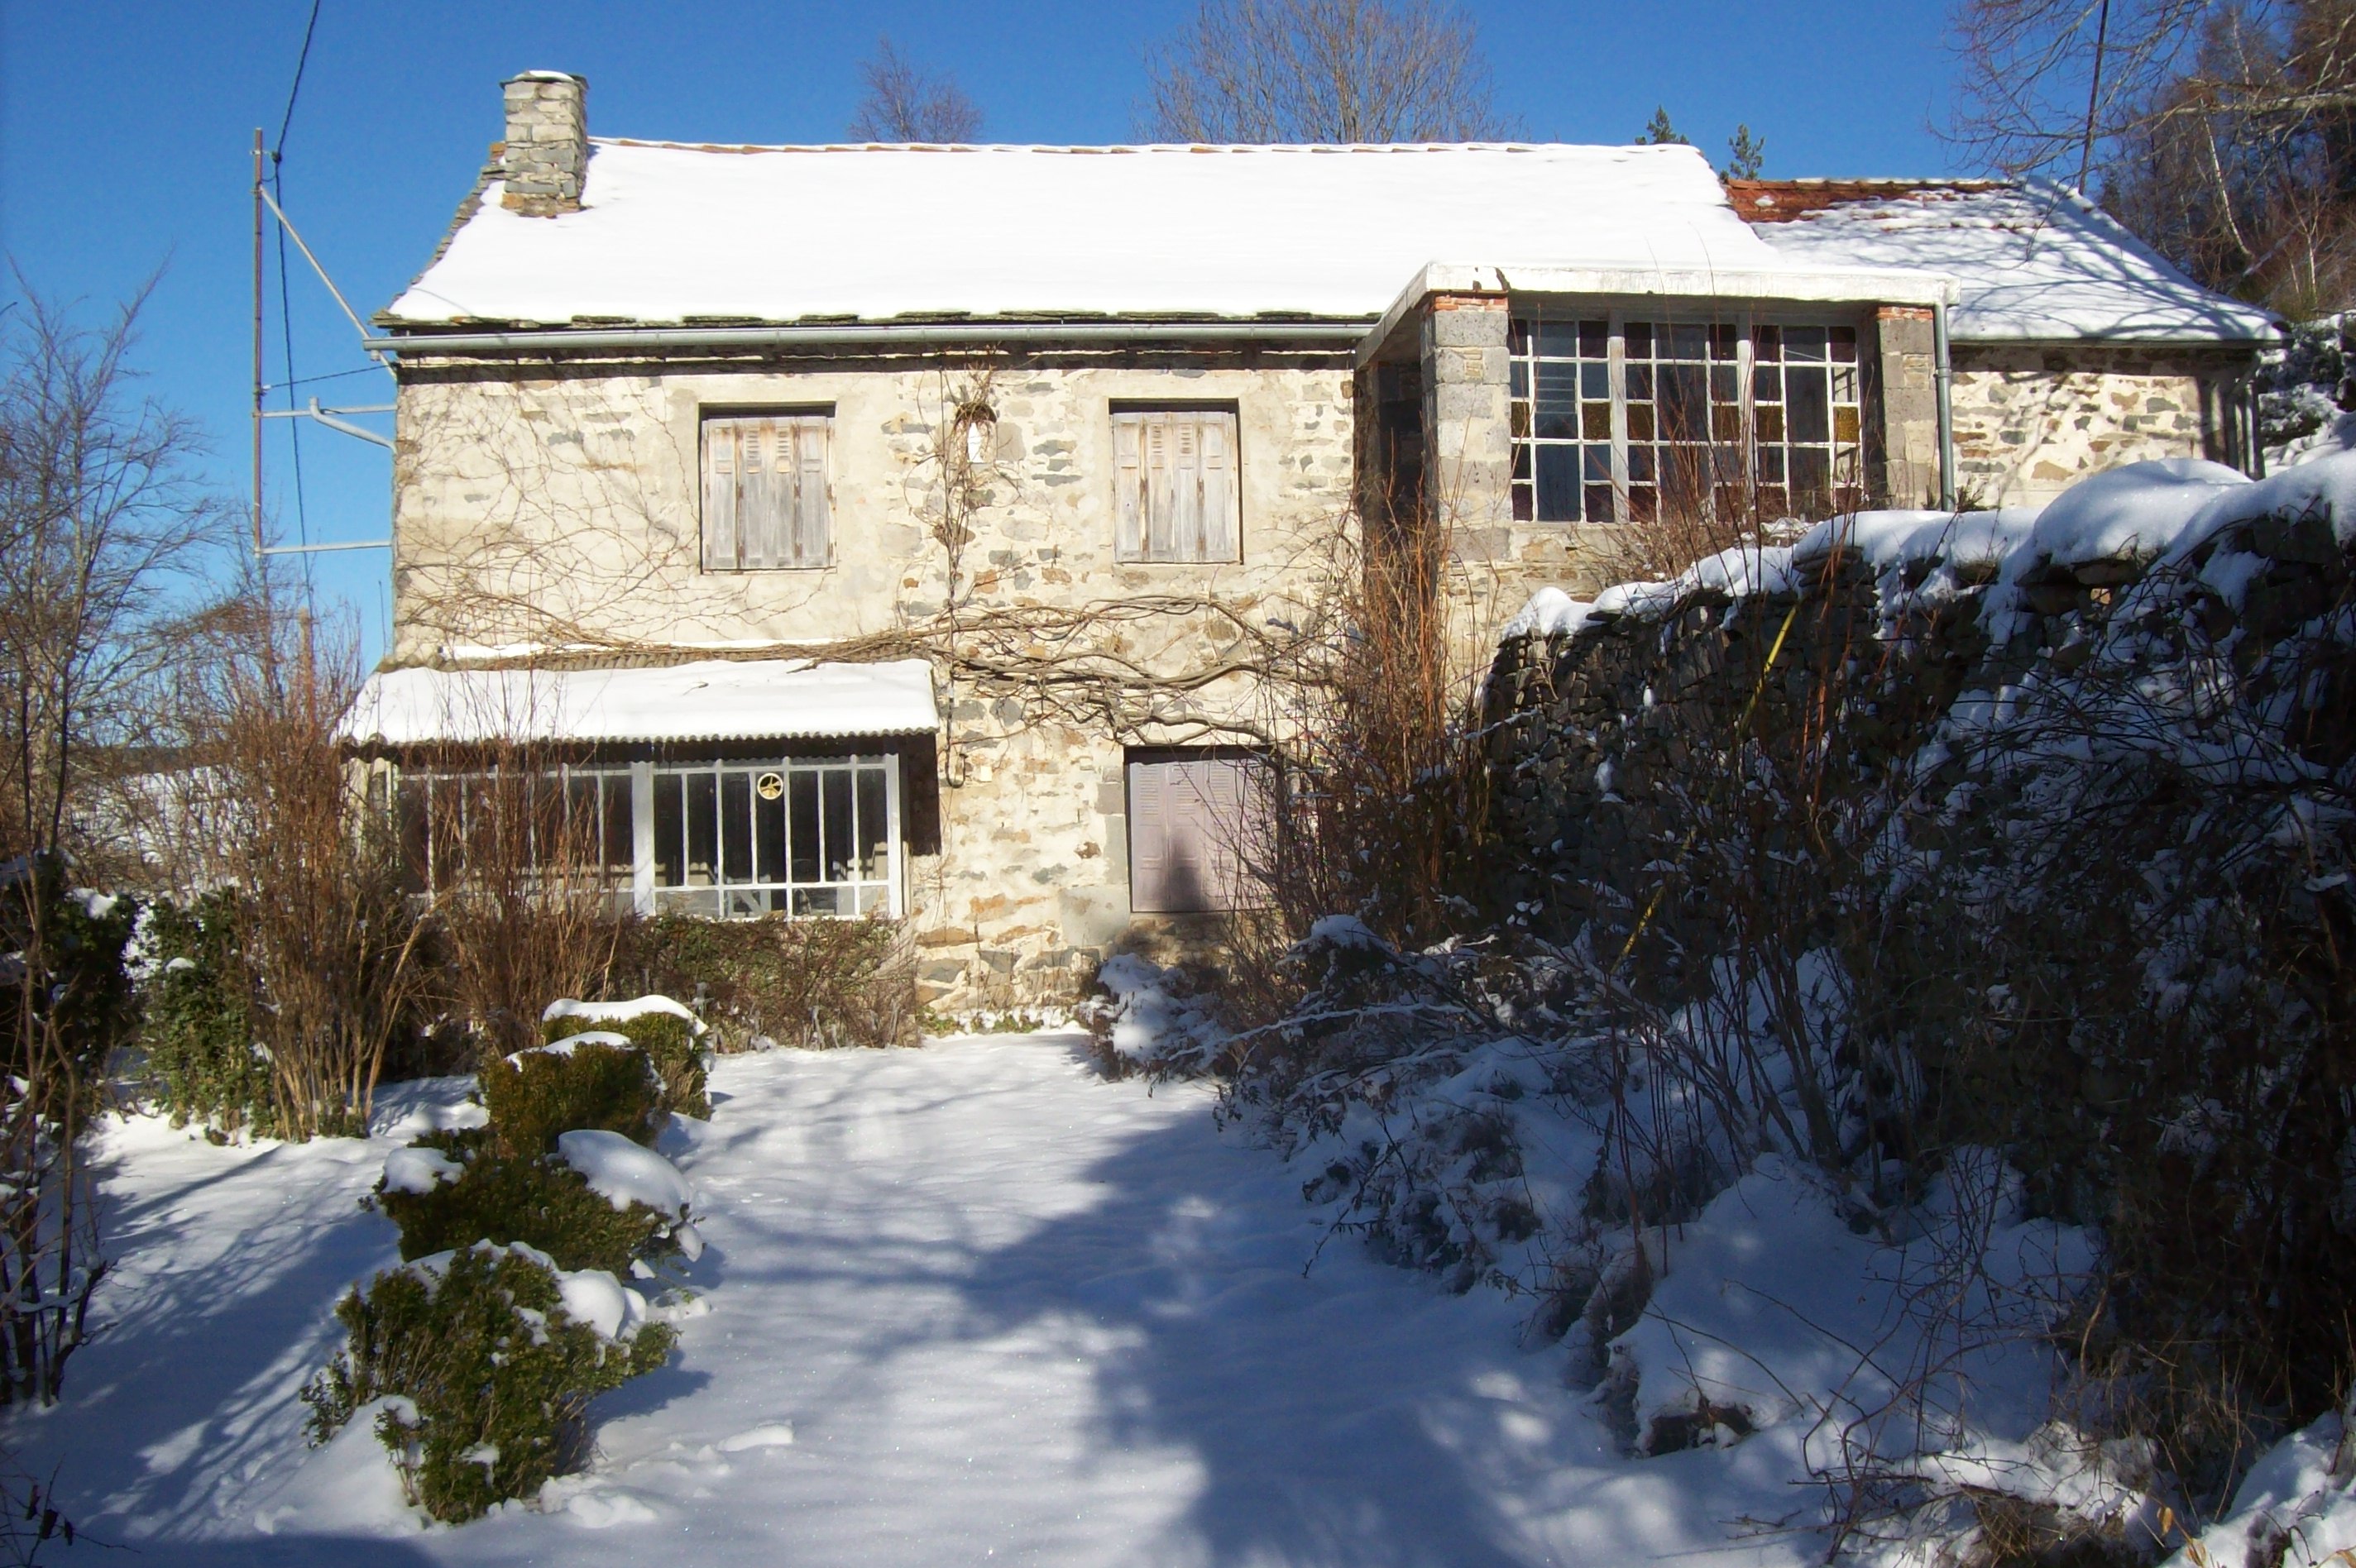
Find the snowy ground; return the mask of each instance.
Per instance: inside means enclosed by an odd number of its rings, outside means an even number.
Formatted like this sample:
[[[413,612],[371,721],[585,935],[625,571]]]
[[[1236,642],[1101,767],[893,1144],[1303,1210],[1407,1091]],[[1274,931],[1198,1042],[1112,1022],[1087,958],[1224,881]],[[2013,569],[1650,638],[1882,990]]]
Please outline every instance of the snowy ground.
[[[429,1531],[395,1505],[371,1441],[307,1451],[295,1390],[335,1347],[330,1307],[345,1285],[394,1259],[392,1226],[356,1207],[396,1139],[220,1149],[147,1120],[109,1133],[112,1245],[122,1264],[102,1303],[110,1331],[72,1365],[67,1406],[11,1428],[23,1464],[59,1485],[85,1530],[177,1563],[865,1563],[1612,1564],[1687,1560],[1720,1567],[1813,1559],[1821,1541],[1727,1524],[1814,1508],[1788,1484],[1794,1454],[1771,1433],[1733,1448],[1628,1460],[1564,1377],[1565,1352],[1517,1349],[1518,1312],[1489,1292],[1452,1298],[1337,1240],[1303,1276],[1321,1230],[1291,1169],[1214,1128],[1207,1091],[1101,1081],[1067,1035],[938,1041],[919,1052],[781,1052],[723,1060],[713,1074],[714,1121],[677,1157],[698,1185],[707,1251],[691,1275],[709,1310],[686,1321],[671,1365],[599,1403],[597,1461],[536,1510]]]

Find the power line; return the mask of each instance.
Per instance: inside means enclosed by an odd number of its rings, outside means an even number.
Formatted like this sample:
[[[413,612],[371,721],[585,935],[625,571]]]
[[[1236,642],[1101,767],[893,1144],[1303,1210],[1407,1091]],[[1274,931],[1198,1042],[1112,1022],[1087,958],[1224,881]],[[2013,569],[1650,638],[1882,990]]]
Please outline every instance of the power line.
[[[279,133],[272,155],[273,165],[281,157],[303,81],[307,60],[320,12],[322,0],[313,0]]]

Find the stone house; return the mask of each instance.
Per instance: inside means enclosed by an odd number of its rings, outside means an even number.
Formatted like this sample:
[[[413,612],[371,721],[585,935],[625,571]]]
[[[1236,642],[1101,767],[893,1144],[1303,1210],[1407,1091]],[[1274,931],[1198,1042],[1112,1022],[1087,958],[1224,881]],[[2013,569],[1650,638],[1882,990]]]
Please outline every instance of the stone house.
[[[1115,948],[1184,939],[1250,891],[1229,848],[1285,735],[1287,640],[1315,635],[1365,518],[1443,530],[1474,641],[1540,583],[1594,586],[1631,532],[1672,514],[1762,516],[2039,497],[2086,469],[2157,454],[2247,461],[2249,374],[2271,318],[2200,290],[2075,198],[2046,187],[1720,181],[1694,149],[1512,144],[1373,147],[744,147],[590,138],[584,81],[542,71],[504,84],[506,134],[427,268],[377,320],[398,375],[393,645],[346,726],[429,857],[435,817],[463,811],[481,747],[518,741],[557,748],[563,798],[591,826],[616,896],[645,911],[905,916],[925,951],[927,996],[952,1008],[1058,1001]]]

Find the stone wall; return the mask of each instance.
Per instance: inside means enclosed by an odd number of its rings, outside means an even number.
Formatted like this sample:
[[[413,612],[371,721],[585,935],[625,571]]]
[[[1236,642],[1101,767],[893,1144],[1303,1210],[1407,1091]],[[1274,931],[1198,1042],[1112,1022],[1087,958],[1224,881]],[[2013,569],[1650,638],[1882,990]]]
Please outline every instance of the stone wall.
[[[2040,505],[2086,474],[2157,457],[2203,457],[2239,465],[2248,461],[2237,380],[2252,365],[2246,349],[2196,350],[2177,347],[1958,344],[1952,346],[1954,438],[1959,496],[1983,506]]]
[[[1215,667],[1237,645],[1220,605],[1254,625],[1298,623],[1328,589],[1337,531],[1347,527],[1355,440],[1351,373],[1329,359],[1264,355],[1250,362],[1033,360],[1004,365],[992,379],[932,361],[782,363],[760,368],[576,367],[516,380],[506,368],[403,368],[396,463],[393,662],[420,663],[538,648],[585,657],[834,645],[873,657],[915,627],[936,627],[951,593],[948,555],[934,533],[941,496],[935,443],[958,399],[982,389],[998,414],[979,443],[984,495],[961,556],[961,617],[1168,606],[1023,650],[1052,669],[1068,647],[1116,656],[1148,673],[1173,677]],[[1161,698],[1125,732],[1012,689],[940,678],[940,853],[915,859],[910,890],[929,997],[947,1006],[1016,1006],[1066,998],[1098,957],[1120,943],[1165,943],[1187,923],[1129,914],[1122,745],[1229,741],[1268,726],[1274,701],[1252,678],[1232,675]],[[831,409],[832,564],[824,570],[714,573],[700,570],[699,421],[703,409]],[[1116,562],[1110,408],[1126,404],[1231,402],[1239,416],[1242,560],[1205,566]]]

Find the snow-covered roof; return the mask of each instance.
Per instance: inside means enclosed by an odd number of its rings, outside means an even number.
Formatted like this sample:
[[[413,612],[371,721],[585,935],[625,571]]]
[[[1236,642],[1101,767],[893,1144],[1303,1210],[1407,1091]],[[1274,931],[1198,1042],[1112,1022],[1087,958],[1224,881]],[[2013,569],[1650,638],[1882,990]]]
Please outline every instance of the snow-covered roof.
[[[929,733],[937,726],[930,667],[923,660],[852,664],[782,660],[709,660],[665,667],[575,670],[402,668],[371,675],[339,727],[342,740],[362,747],[500,741],[648,742]]]
[[[1951,336],[1958,341],[2047,341],[2096,338],[2132,341],[2244,340],[2272,336],[2274,315],[2202,289],[2094,205],[2051,181],[1733,181],[1734,204],[1773,248],[1794,261],[1861,267],[1925,269],[1954,277],[1959,296],[1949,319]]]
[[[506,211],[493,179],[433,264],[388,310],[388,325],[759,322],[940,316],[1377,317],[1409,277],[1436,260],[1536,264],[1623,274],[1819,274],[1838,257],[1797,261],[1762,240],[1739,216],[1708,162],[1693,147],[1467,144],[1369,146],[941,146],[722,147],[594,139],[579,211],[547,219]]]

